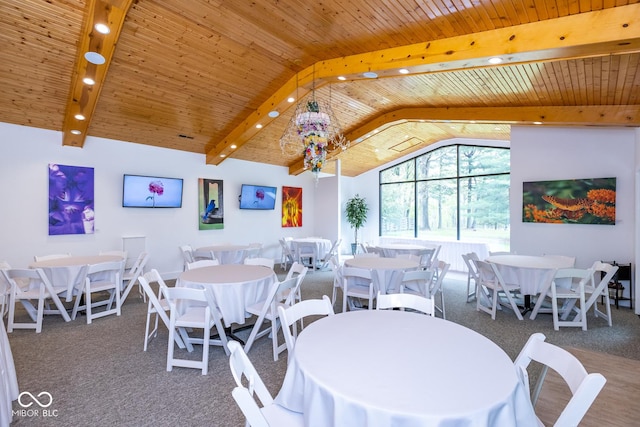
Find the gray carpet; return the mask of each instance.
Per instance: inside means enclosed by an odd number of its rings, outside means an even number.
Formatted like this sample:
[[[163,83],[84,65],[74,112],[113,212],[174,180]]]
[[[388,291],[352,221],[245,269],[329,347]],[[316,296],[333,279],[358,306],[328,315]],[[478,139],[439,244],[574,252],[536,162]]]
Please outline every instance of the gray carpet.
[[[28,391],[34,395],[46,390],[54,399],[46,415],[41,411],[31,416],[14,416],[13,426],[60,426],[64,425],[95,426],[173,426],[183,424],[193,426],[244,426],[244,418],[231,397],[231,391],[234,386],[225,354],[221,348],[212,346],[210,350],[209,374],[203,377],[199,370],[182,368],[166,371],[167,330],[161,326],[160,335],[151,342],[147,352],[143,352],[143,343],[146,306],[134,290],[124,305],[121,317],[111,316],[95,320],[91,325],[86,325],[84,316],[67,324],[58,316],[45,316],[42,334],[36,334],[32,331],[17,330],[9,335],[21,391]],[[495,322],[485,313],[476,311],[474,303],[465,303],[466,283],[462,275],[452,273],[444,282],[447,319],[473,329],[493,340],[514,358],[532,332],[543,332],[551,343],[587,349],[640,360],[640,319],[627,308],[613,309],[613,327],[609,328],[606,322],[589,314],[589,330],[584,332],[578,328],[564,328],[554,332],[550,315],[541,315],[535,320],[518,321],[513,313],[506,310],[498,312]],[[286,368],[286,353],[281,354],[279,361],[273,362],[270,339],[266,337],[257,341],[249,353],[250,358],[274,396],[281,384]],[[331,296],[332,276],[331,272],[315,272],[307,275],[303,284],[303,299],[318,298],[325,294]],[[193,357],[201,357],[197,345]],[[250,331],[243,331],[238,334],[246,337]],[[336,304],[336,312],[341,311],[341,304]],[[14,410],[22,409],[14,401]]]

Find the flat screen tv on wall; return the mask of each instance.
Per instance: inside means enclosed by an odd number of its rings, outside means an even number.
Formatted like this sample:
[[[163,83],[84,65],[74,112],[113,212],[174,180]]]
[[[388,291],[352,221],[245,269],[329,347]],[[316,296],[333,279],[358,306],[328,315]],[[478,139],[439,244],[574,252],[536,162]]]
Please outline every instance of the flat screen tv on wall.
[[[183,179],[151,176],[131,175],[125,174],[123,178],[123,194],[122,207],[145,208],[180,208],[182,204],[183,183]]]
[[[277,187],[255,185],[243,184],[242,183],[240,199],[240,209],[265,210],[273,210],[275,207],[276,195]]]

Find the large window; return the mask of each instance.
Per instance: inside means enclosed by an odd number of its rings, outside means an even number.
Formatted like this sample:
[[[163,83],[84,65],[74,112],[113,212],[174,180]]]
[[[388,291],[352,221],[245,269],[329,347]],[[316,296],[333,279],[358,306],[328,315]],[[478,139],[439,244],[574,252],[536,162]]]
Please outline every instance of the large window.
[[[510,152],[508,148],[456,145],[437,149],[386,169],[380,172],[380,236],[414,237],[435,240],[442,239],[483,241],[489,243],[491,248],[509,250],[509,216]]]

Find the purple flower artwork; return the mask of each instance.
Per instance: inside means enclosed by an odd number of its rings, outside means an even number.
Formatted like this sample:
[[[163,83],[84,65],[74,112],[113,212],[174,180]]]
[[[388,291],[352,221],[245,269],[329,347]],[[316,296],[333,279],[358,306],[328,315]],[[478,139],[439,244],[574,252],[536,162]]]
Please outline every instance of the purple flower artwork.
[[[94,206],[94,168],[49,164],[49,235],[80,234],[93,234],[95,217]]]

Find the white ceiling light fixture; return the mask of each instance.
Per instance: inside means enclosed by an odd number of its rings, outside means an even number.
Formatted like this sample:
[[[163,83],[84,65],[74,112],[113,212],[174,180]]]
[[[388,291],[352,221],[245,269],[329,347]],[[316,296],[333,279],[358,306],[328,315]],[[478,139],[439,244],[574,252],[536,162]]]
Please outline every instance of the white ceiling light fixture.
[[[402,74],[409,74],[409,71],[410,70],[406,69],[402,68],[404,69],[399,69],[399,73]]]
[[[95,84],[95,80],[89,77],[84,77],[82,81],[83,81],[83,83],[90,86]]]
[[[494,65],[499,64],[503,62],[503,59],[499,57],[491,57],[493,58],[489,58],[488,62]]]
[[[269,117],[274,118],[278,117],[281,114],[278,111],[274,110],[272,112],[271,110],[268,114]]]
[[[102,23],[96,23],[94,27],[98,32],[105,35],[110,33],[110,29],[106,24]]]
[[[346,81],[348,79],[344,76],[338,76],[338,78],[337,76],[338,80],[342,81]]]
[[[79,113],[74,116],[77,120],[83,121],[84,119],[85,121],[85,116],[83,114]]]
[[[79,135],[83,133],[79,130],[74,130],[76,129],[70,131],[70,132],[75,135]]]
[[[89,62],[96,65],[101,65],[105,63],[106,59],[100,54],[96,52],[86,52],[84,55],[85,59]]]
[[[365,72],[364,71],[363,76],[367,78],[374,79],[378,77],[378,74],[374,72]]]

